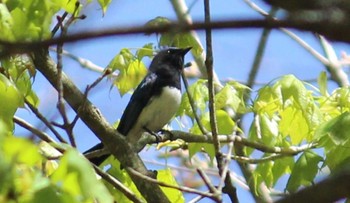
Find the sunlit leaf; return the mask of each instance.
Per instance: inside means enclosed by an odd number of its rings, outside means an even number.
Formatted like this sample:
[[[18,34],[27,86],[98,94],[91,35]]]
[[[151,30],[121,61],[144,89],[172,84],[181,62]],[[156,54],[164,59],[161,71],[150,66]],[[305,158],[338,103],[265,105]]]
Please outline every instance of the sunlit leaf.
[[[76,6],[76,2],[77,4],[78,0],[51,0],[54,4],[56,6],[60,9],[62,9],[68,12],[69,13],[73,14],[77,9]],[[81,10],[82,5],[80,5],[79,9],[78,7],[78,12],[80,8]]]
[[[137,53],[136,51],[136,55],[138,59],[138,60],[142,60],[142,58],[146,56],[149,57],[153,57],[154,55],[153,48],[153,44],[151,43],[149,43],[145,45],[140,49],[138,49]]]
[[[60,160],[60,164],[58,168],[52,175],[52,180],[57,183],[59,183],[64,191],[80,199],[81,198],[86,201],[88,200],[91,201],[95,199],[100,202],[113,202],[112,197],[101,182],[97,180],[94,172],[87,160],[80,155],[77,151],[71,149],[66,151]]]
[[[132,60],[126,69],[122,70],[119,74],[115,83],[121,95],[123,95],[129,91],[134,88],[139,84],[146,74],[147,70],[145,66],[142,61],[136,60]]]
[[[24,138],[11,137],[7,137],[4,141],[3,146],[6,157],[7,158],[15,159],[14,161],[26,164],[30,166],[32,166],[38,163],[42,158],[40,154],[39,155],[38,147],[29,141]]]
[[[209,98],[208,95],[208,90],[207,85],[206,87],[207,81],[205,80],[197,80],[196,82],[189,87],[189,90],[190,94],[195,102],[194,103],[195,107],[198,112],[196,113],[203,114],[205,110],[207,107],[207,103]],[[178,115],[180,116],[187,115],[193,118],[193,111],[189,102],[189,100],[188,96],[185,92],[182,97],[182,100],[179,108],[177,114]]]
[[[327,86],[327,82],[328,80],[327,75],[325,71],[322,71],[319,76],[317,81],[319,86],[320,92],[322,95],[327,96],[328,96]]]
[[[309,134],[310,130],[307,121],[300,110],[296,108],[290,107],[285,108],[281,113],[281,120],[279,124],[279,128],[280,132],[284,137],[289,136],[290,136],[293,145],[294,144],[299,144],[302,140],[306,139]]]
[[[290,192],[294,192],[295,191],[301,186],[307,186],[311,185],[317,173],[319,168],[318,165],[323,159],[322,157],[311,151],[305,151],[299,158],[296,162],[294,166],[290,177],[288,181],[286,189]]]
[[[178,34],[170,33],[163,33],[160,39],[160,45],[163,46],[176,47],[183,48],[192,47],[191,51],[195,54],[194,55],[198,56],[203,53],[203,49],[196,38],[189,33],[182,33]]]
[[[237,95],[235,90],[229,85],[225,85],[215,96],[215,104],[216,109],[222,109],[226,107],[230,107],[236,113],[241,102],[240,98]]]
[[[316,138],[320,138],[327,134],[332,141],[335,145],[341,145],[347,142],[350,138],[350,112],[345,112],[339,116],[332,119],[327,122],[323,123],[318,129],[315,134],[316,134]]]
[[[232,119],[228,114],[226,111],[222,110],[217,110],[216,113],[216,117],[217,123],[218,133],[222,135],[229,135],[233,133],[235,125],[235,123]]]
[[[185,202],[185,200],[181,191],[179,191],[179,190],[166,187],[161,187],[162,190],[171,202],[176,203],[181,203]],[[157,179],[162,182],[175,186],[179,186],[178,185],[170,169],[167,168],[167,169],[162,170],[158,170]]]
[[[98,0],[99,3],[102,9],[104,15],[106,12],[108,7],[112,0]]]
[[[0,126],[0,136],[6,135],[7,134],[13,130],[13,122],[12,120],[14,115],[16,111],[19,107],[23,107],[24,103],[24,100],[18,90],[12,82],[4,76],[5,75],[0,74]]]

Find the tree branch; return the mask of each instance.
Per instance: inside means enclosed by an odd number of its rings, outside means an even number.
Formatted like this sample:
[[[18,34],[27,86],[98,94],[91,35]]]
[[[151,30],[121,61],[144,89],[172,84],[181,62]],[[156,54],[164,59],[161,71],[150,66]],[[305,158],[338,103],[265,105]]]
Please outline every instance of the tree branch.
[[[291,156],[295,155],[306,150],[316,148],[318,145],[318,143],[310,143],[298,146],[283,147],[273,146],[268,146],[259,142],[251,141],[248,139],[239,135],[218,135],[218,141],[221,143],[227,143],[231,142],[239,144],[256,149],[265,153],[270,153],[281,154]],[[213,143],[213,136],[209,135],[199,135],[181,131],[174,130],[167,133],[162,134],[158,134],[159,138],[162,142],[169,140],[173,140],[180,139],[186,142],[191,143]],[[142,142],[142,144],[155,144],[159,142],[159,141],[155,136],[148,133],[145,133],[142,137],[139,142]]]
[[[140,158],[130,145],[125,139],[123,135],[119,134],[106,120],[102,115],[99,110],[95,107],[86,99],[84,94],[72,83],[64,73],[62,73],[62,81],[64,96],[65,99],[74,110],[80,117],[83,122],[87,125],[96,136],[101,139],[104,144],[116,158],[120,161],[123,166],[132,168],[141,173],[147,176],[148,172]],[[32,56],[33,61],[36,67],[53,86],[57,89],[57,72],[56,65],[49,56],[47,49],[36,49]],[[151,183],[140,177],[130,173],[131,178],[140,192],[148,202],[169,202],[169,201],[157,184]]]
[[[258,19],[254,19],[250,20],[237,20],[215,21],[211,21],[210,23],[200,22],[196,22],[192,24],[174,23],[156,26],[117,27],[119,28],[101,30],[84,32],[85,33],[77,33],[65,36],[32,42],[13,42],[4,40],[0,40],[0,45],[6,48],[4,52],[2,52],[0,56],[4,56],[15,53],[23,53],[28,52],[60,43],[74,42],[76,41],[106,37],[145,33],[161,33],[168,32],[173,33],[184,32],[192,30],[213,29],[230,29],[253,28],[275,28],[286,27],[299,29],[309,31],[320,32],[321,34],[329,32],[327,36],[339,41],[350,42],[350,35],[347,30],[347,25],[340,22],[337,24],[331,24],[328,22],[312,22],[305,20],[288,20]]]
[[[347,165],[344,170],[334,175],[332,175],[324,180],[316,184],[309,187],[303,189],[293,194],[287,196],[275,202],[277,203],[296,203],[294,202],[303,203],[309,203],[313,202],[322,203],[336,202],[344,198],[350,198],[350,176],[349,165]]]

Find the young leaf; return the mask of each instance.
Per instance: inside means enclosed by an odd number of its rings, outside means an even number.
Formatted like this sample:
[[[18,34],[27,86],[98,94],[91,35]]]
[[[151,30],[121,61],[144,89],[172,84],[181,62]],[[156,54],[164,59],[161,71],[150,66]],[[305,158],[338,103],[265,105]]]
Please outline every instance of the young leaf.
[[[198,80],[193,84],[189,87],[189,91],[194,101],[195,101],[194,104],[199,114],[203,114],[205,109],[207,108],[207,103],[209,98],[208,95],[208,89],[206,85],[207,81],[208,80],[200,80],[202,79]],[[176,115],[179,116],[187,115],[192,118],[194,117],[192,109],[190,104],[189,101],[187,93],[183,93],[182,100],[180,106]]]
[[[311,151],[305,151],[299,158],[296,162],[294,166],[290,177],[288,181],[286,189],[290,192],[294,192],[301,186],[307,186],[311,185],[318,171],[318,165],[323,159],[322,157]]]
[[[142,60],[142,58],[146,56],[149,57],[153,57],[154,55],[153,48],[153,44],[151,43],[147,43],[149,44],[144,45],[142,48],[137,50],[136,55],[138,60]]]
[[[66,151],[60,160],[60,164],[57,170],[51,176],[53,181],[61,186],[63,191],[74,196],[76,200],[87,201],[91,201],[95,200],[99,202],[113,202],[113,198],[105,187],[101,182],[97,180],[94,172],[87,160],[83,157],[74,149],[69,149],[71,150]]]
[[[319,127],[315,133],[315,138],[320,138],[324,136],[324,135],[328,135],[329,137],[335,145],[342,145],[347,142],[350,138],[350,124],[349,126],[350,120],[350,112],[346,112],[324,123]]]
[[[99,3],[102,9],[103,12],[103,16],[106,12],[108,7],[112,0],[98,0]]]
[[[178,203],[184,203],[185,201],[185,200],[182,194],[179,190],[166,187],[161,187],[162,190],[171,202]],[[170,169],[166,168],[168,169],[161,170],[158,170],[157,178],[159,181],[167,183],[174,186],[178,186],[178,185]]]
[[[325,71],[322,71],[319,76],[317,80],[319,86],[320,92],[323,96],[329,96],[327,89],[328,89],[327,86],[327,82],[328,80],[327,75]]]

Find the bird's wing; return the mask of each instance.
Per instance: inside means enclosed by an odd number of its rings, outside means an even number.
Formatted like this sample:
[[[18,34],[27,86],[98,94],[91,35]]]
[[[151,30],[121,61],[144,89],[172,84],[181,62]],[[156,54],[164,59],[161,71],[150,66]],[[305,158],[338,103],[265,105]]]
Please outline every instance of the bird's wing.
[[[149,73],[143,80],[136,89],[131,97],[129,102],[122,116],[119,124],[117,129],[119,133],[120,133],[126,136],[137,121],[138,118],[141,112],[145,106],[146,106],[152,95],[153,88],[157,78],[157,75],[153,73]]]

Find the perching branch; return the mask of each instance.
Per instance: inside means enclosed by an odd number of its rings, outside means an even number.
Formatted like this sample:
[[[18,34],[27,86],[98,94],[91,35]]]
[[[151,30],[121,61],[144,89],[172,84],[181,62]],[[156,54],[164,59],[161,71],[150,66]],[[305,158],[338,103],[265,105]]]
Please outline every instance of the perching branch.
[[[319,144],[315,142],[314,143],[310,143],[298,146],[283,147],[273,146],[268,146],[264,144],[255,141],[251,141],[243,136],[237,135],[218,135],[218,141],[221,143],[229,143],[231,142],[255,149],[265,153],[280,154],[288,156],[294,156],[303,151],[316,148]],[[156,144],[160,141],[164,142],[168,140],[174,140],[179,139],[189,143],[213,143],[213,136],[209,135],[201,135],[193,134],[188,132],[173,130],[168,133],[166,132],[162,134],[158,134],[158,139],[153,135],[146,132],[139,141],[143,144]]]

